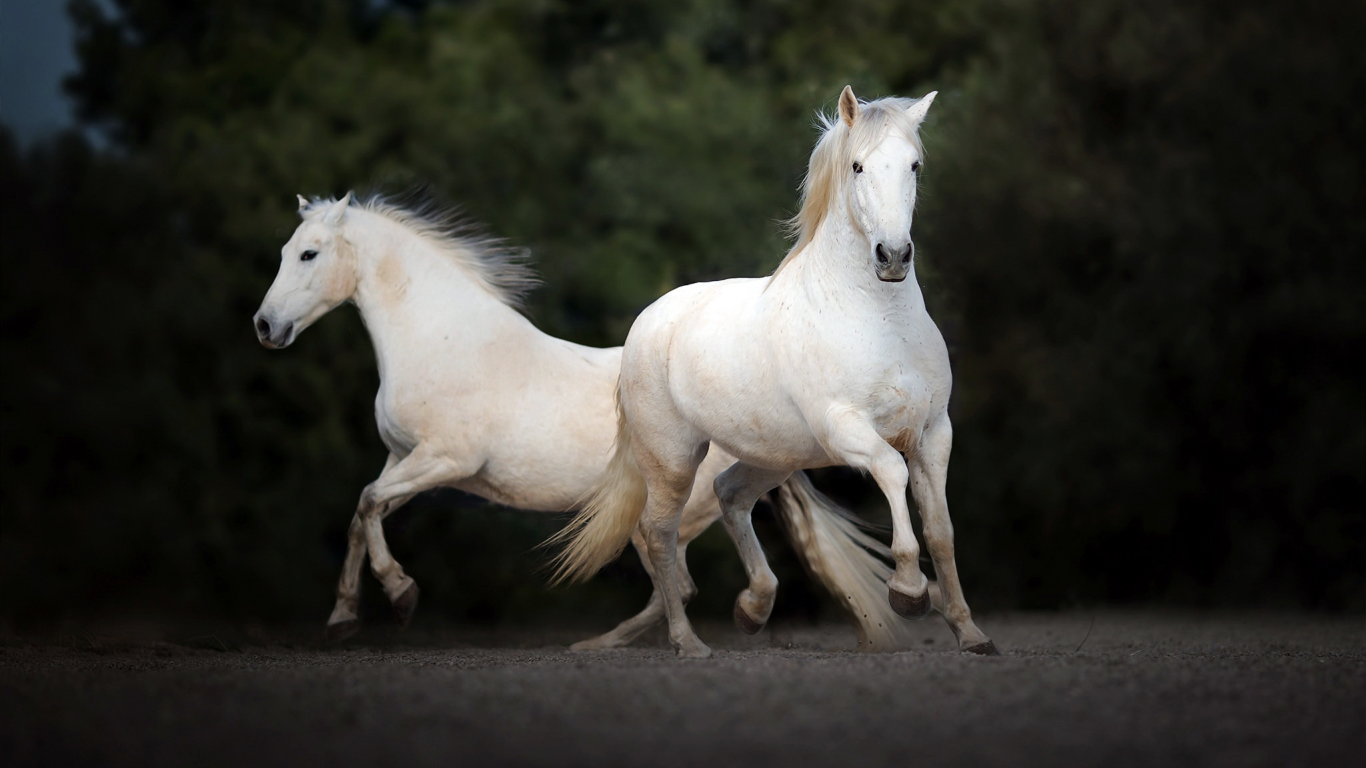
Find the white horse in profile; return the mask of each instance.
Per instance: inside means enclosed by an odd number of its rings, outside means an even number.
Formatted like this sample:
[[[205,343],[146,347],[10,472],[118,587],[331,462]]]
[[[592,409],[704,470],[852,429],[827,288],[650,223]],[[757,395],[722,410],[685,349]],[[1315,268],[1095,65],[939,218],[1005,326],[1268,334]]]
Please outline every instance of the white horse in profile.
[[[366,554],[401,623],[409,622],[417,603],[418,587],[389,552],[382,529],[382,520],[418,493],[438,487],[454,487],[514,508],[552,512],[572,509],[604,475],[614,437],[614,396],[622,349],[592,349],[545,335],[517,310],[522,294],[536,283],[531,272],[498,243],[469,234],[441,212],[407,210],[376,198],[354,204],[350,193],[340,201],[299,199],[302,223],[283,249],[280,270],[253,321],[261,343],[270,348],[288,347],[300,333],[340,303],[357,305],[377,355],[380,383],[375,409],[379,432],[390,453],[380,477],[364,489],[349,530],[349,544],[328,629],[330,638],[341,639],[358,630],[359,574]],[[777,510],[806,564],[855,618],[862,649],[891,649],[899,643],[897,621],[879,597],[881,583],[891,569],[871,553],[889,554],[886,547],[860,531],[849,517],[812,488],[804,476],[794,475],[777,493]],[[686,545],[721,515],[711,480],[734,460],[718,451],[698,471],[698,489],[681,513],[676,563],[651,579],[669,585],[673,598],[686,600],[696,590],[684,564]],[[610,632],[574,646],[580,650],[623,646],[664,616],[658,586],[645,609]],[[769,614],[751,609],[735,613],[742,629],[756,633]],[[635,537],[648,571],[643,539]]]
[[[666,294],[638,316],[625,343],[620,380],[618,438],[610,469],[589,503],[557,539],[569,542],[558,558],[560,578],[583,578],[613,558],[639,529],[669,621],[669,638],[681,657],[706,657],[711,651],[693,632],[673,578],[680,515],[694,492],[698,467],[720,448],[739,460],[714,480],[714,490],[752,582],[736,607],[758,619],[771,610],[776,584],[753,530],[750,514],[755,501],[802,469],[839,464],[870,472],[892,508],[895,571],[887,583],[889,604],[902,616],[919,619],[931,609],[931,584],[918,568],[919,550],[905,497],[910,482],[942,593],[942,610],[963,651],[995,655],[995,645],[974,625],[957,576],[945,485],[953,432],[947,411],[952,377],[945,343],[927,311],[913,271],[912,217],[923,150],[917,133],[935,94],[917,100],[889,98],[862,104],[847,86],[839,98],[838,119],[826,118],[805,179],[795,245],[771,277],[692,284]]]

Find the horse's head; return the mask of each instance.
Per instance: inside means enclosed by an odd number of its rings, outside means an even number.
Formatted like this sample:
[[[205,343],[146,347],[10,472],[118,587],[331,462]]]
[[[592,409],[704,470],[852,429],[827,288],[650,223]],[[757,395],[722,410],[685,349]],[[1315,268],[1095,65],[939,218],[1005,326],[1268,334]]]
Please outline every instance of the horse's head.
[[[862,105],[847,85],[839,99],[839,117],[847,134],[843,146],[843,168],[831,169],[835,173],[846,174],[847,205],[853,225],[867,240],[871,259],[878,279],[887,282],[902,282],[909,273],[914,252],[911,231],[919,175],[923,159],[923,149],[916,134],[937,92],[932,92],[919,100],[885,99]]]
[[[259,340],[266,347],[276,349],[286,347],[306,328],[332,309],[352,297],[357,288],[357,269],[355,253],[341,235],[352,197],[349,192],[343,199],[331,203],[311,204],[300,195],[300,213],[304,220],[282,249],[282,259],[278,274],[253,319]]]

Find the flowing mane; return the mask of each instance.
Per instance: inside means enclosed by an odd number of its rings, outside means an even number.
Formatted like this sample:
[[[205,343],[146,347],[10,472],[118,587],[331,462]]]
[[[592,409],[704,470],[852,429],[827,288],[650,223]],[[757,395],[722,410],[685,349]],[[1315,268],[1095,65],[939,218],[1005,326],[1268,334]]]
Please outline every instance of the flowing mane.
[[[379,194],[372,194],[352,202],[352,206],[381,216],[403,226],[429,242],[465,269],[472,279],[508,306],[519,310],[523,309],[526,295],[541,283],[534,271],[527,263],[527,250],[507,246],[503,240],[485,234],[457,211],[430,200],[423,200],[411,205],[401,205]],[[327,209],[336,199],[314,198],[300,214],[306,219]]]
[[[918,125],[907,116],[907,110],[921,99],[888,97],[869,102],[860,102],[861,111],[854,126],[847,126],[837,113],[818,113],[817,125],[822,132],[809,161],[809,168],[802,185],[802,202],[798,213],[784,223],[789,235],[796,238],[795,243],[773,274],[777,275],[809,245],[829,211],[833,200],[844,191],[852,163],[874,146],[894,127],[901,130],[923,159],[925,152],[918,134]]]

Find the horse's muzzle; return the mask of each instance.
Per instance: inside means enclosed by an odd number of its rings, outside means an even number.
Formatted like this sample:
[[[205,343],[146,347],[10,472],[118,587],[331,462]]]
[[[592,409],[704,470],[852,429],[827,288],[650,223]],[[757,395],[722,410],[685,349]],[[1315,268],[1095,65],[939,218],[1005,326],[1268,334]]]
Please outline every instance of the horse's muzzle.
[[[284,348],[292,342],[294,333],[294,326],[292,322],[274,326],[269,319],[258,313],[254,320],[254,326],[260,343],[267,348],[276,349]]]
[[[874,249],[876,275],[880,281],[896,283],[904,281],[909,273],[914,253],[914,245],[910,241],[903,247],[891,248],[880,242]]]

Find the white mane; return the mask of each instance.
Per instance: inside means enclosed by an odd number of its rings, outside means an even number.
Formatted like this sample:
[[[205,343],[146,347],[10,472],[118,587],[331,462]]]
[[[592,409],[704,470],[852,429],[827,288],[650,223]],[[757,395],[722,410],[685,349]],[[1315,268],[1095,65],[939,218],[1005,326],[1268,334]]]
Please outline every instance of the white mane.
[[[527,262],[527,250],[507,246],[503,240],[486,235],[456,211],[428,200],[409,206],[398,205],[378,193],[351,202],[353,206],[384,217],[407,228],[415,235],[425,239],[465,269],[471,278],[508,306],[523,309],[526,295],[541,283],[539,279]],[[319,214],[335,203],[336,199],[315,198],[300,212],[305,220]]]

